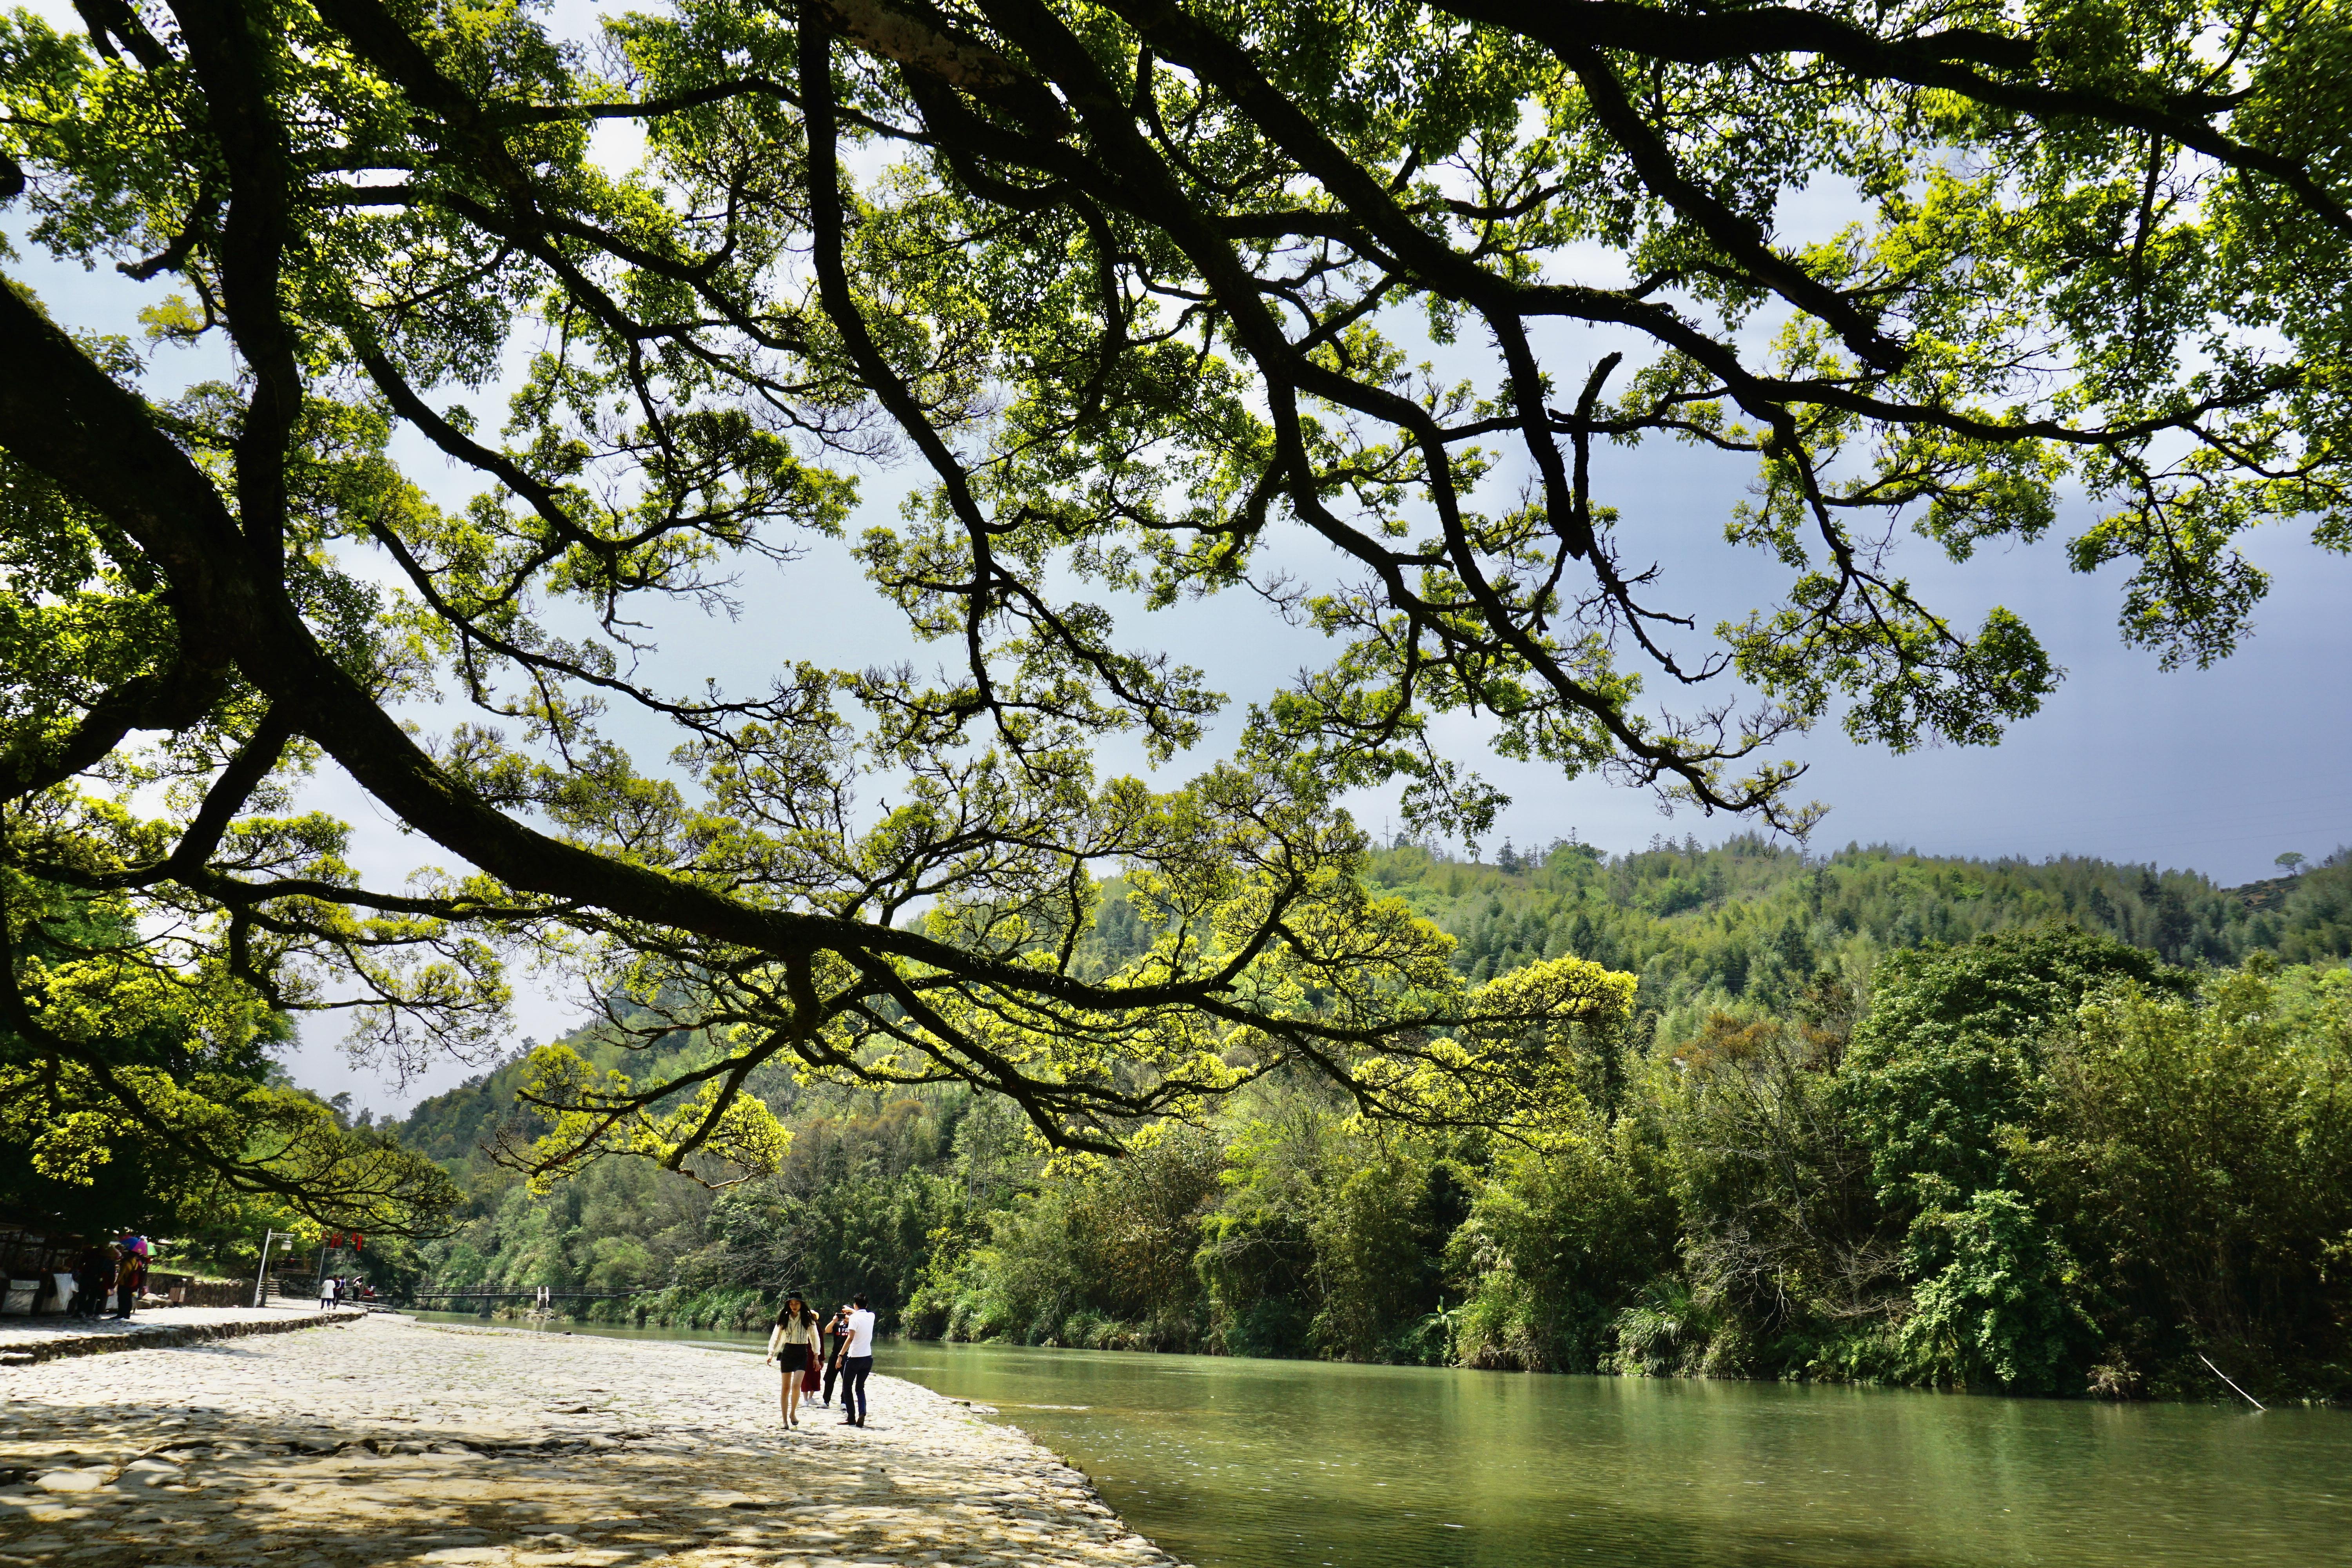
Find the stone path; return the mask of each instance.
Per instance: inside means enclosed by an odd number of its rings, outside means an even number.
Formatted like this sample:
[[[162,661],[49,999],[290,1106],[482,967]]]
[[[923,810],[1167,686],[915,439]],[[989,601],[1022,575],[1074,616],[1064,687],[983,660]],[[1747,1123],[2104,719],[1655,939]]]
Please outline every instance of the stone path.
[[[1172,1559],[1126,1528],[1079,1475],[1012,1429],[984,1423],[967,1407],[896,1378],[874,1379],[872,1425],[848,1429],[824,1410],[795,1432],[779,1429],[776,1373],[748,1354],[668,1343],[442,1326],[380,1314],[345,1327],[0,1371],[0,1565],[171,1563],[175,1568],[363,1568],[394,1563],[603,1568],[823,1568],[946,1562],[980,1567],[1171,1568]]]
[[[357,1317],[361,1310],[350,1309],[336,1314],[321,1314],[311,1302],[293,1308],[268,1307],[257,1309],[158,1308],[142,1310],[127,1321],[118,1319],[68,1319],[64,1315],[0,1319],[0,1368],[68,1356],[140,1349],[311,1327],[343,1316]]]

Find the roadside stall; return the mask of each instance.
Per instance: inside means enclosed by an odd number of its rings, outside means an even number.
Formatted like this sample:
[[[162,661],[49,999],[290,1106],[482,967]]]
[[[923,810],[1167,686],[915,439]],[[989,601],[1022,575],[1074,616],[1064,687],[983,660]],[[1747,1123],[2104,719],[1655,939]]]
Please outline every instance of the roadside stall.
[[[72,1270],[74,1259],[88,1244],[84,1237],[25,1223],[0,1221],[0,1279],[5,1279],[5,1288],[0,1289],[0,1317],[64,1313],[73,1296]]]

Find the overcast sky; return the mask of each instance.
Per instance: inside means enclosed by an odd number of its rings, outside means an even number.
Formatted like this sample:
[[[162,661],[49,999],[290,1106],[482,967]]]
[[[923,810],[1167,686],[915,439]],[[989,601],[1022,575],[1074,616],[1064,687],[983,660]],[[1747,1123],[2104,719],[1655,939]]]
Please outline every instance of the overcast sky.
[[[1961,567],[1914,539],[1902,564],[1928,602],[1968,626],[1996,604],[2022,615],[2068,675],[2054,699],[1996,748],[1931,750],[1902,757],[1853,745],[1831,724],[1783,749],[1811,766],[1800,792],[1832,807],[1811,848],[1886,842],[1934,854],[2040,858],[2069,853],[2197,869],[2228,885],[2272,874],[2273,858],[2290,849],[2318,858],[2352,837],[2352,560],[2321,552],[2293,523],[2259,530],[2248,548],[2273,581],[2252,641],[2214,670],[2161,673],[2153,655],[2124,647],[2115,629],[2121,571],[2084,577],[2066,571],[2062,539],[1986,552]],[[1635,565],[1658,561],[1668,602],[1711,622],[1769,605],[1786,582],[1776,563],[1723,543],[1722,525],[1749,478],[1744,463],[1663,445],[1596,455],[1596,498],[1620,507],[1619,541]],[[705,673],[740,691],[794,657],[850,668],[911,651],[894,614],[866,592],[841,551],[822,549],[791,568],[746,574],[739,620],[677,615],[666,622],[660,683],[677,689]],[[1124,638],[1202,666],[1234,704],[1210,742],[1160,781],[1173,784],[1229,745],[1240,710],[1292,671],[1327,657],[1319,639],[1283,625],[1255,598],[1234,596],[1127,621]],[[1659,832],[1716,840],[1741,826],[1685,812],[1668,820],[1647,795],[1486,757],[1483,726],[1461,721],[1439,731],[1455,754],[1477,760],[1513,797],[1495,837],[1529,846],[1572,835],[1613,851],[1640,847]],[[134,332],[136,306],[164,289],[63,266],[24,246],[9,268],[68,322]],[[299,1081],[389,1111],[475,1070],[454,1062],[404,1088],[342,1058],[331,1025],[310,1029],[289,1062]],[[395,883],[418,863],[451,860],[401,831],[344,779],[321,779],[315,800],[353,822],[356,858],[373,883]],[[543,1040],[561,1033],[577,1013],[521,979],[516,1036]],[[438,457],[404,446],[413,474],[446,503],[465,494]],[[886,472],[865,478],[866,515],[889,518],[906,479]],[[159,385],[217,372],[217,362],[182,353]],[[1299,570],[1328,577],[1328,560],[1296,539],[1282,545]],[[1373,796],[1354,805],[1375,832],[1389,819],[1391,802]],[[1140,767],[1139,755],[1110,751],[1108,772]],[[2087,521],[2078,509],[2062,518],[2061,537]]]

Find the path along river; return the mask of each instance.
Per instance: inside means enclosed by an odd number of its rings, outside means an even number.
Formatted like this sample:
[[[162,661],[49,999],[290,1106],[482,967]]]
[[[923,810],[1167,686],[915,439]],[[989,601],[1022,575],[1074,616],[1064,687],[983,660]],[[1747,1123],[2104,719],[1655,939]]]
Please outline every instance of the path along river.
[[[898,1342],[883,1345],[878,1367],[955,1397],[982,1400],[1094,1479],[1105,1501],[1171,1554],[1205,1568],[1945,1568],[2352,1564],[2352,1412],[2021,1400],[1832,1387],[1528,1375]]]

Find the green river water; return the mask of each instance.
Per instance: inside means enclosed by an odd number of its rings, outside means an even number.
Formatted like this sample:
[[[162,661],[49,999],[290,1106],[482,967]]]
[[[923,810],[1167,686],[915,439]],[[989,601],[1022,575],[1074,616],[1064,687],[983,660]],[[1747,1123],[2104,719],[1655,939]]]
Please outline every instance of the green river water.
[[[2009,1568],[2031,1565],[2352,1564],[2352,1413],[2222,1405],[2116,1405],[1828,1387],[1514,1374],[898,1342],[882,1345],[876,1370],[988,1405],[1085,1472],[1131,1524],[1197,1568]],[[639,1330],[637,1335],[756,1349],[756,1340],[716,1334]]]

